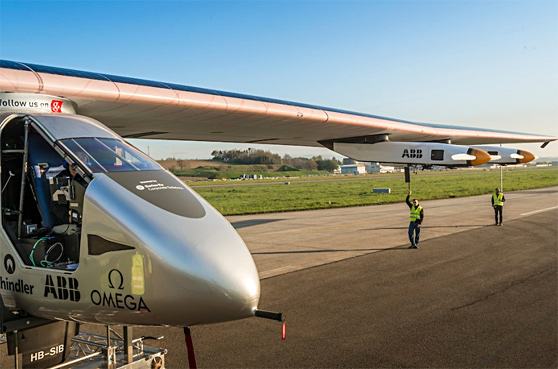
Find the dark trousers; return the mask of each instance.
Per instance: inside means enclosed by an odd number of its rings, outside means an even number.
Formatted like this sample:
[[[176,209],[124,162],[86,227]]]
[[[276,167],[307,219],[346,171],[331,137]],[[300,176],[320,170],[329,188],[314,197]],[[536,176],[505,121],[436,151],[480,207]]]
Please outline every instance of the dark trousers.
[[[495,224],[502,224],[503,220],[503,206],[494,206],[495,218]]]
[[[411,244],[415,246],[419,244],[419,239],[421,227],[420,229],[420,223],[415,221],[411,221],[409,224],[408,233],[409,239],[411,243]]]

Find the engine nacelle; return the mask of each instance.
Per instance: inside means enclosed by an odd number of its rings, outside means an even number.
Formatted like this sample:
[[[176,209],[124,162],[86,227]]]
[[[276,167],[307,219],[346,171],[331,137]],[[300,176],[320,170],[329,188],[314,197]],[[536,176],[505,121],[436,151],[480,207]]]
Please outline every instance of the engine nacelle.
[[[475,148],[483,150],[487,152],[491,157],[490,163],[501,164],[515,164],[528,163],[536,158],[533,154],[527,151],[513,148],[502,147],[496,146],[475,146]]]
[[[452,166],[474,166],[483,164],[490,161],[490,155],[482,149],[466,146],[429,142],[391,142],[387,141],[370,144],[362,143],[333,142],[333,150],[352,159],[360,161],[405,164],[429,165]]]

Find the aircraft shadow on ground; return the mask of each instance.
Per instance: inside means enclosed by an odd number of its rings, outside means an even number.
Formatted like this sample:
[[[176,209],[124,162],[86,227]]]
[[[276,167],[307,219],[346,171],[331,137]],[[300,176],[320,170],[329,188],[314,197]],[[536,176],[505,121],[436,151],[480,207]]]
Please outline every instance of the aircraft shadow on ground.
[[[422,229],[447,228],[463,228],[482,227],[489,226],[489,224],[466,224],[464,225],[429,225],[421,226]],[[384,227],[368,228],[362,229],[363,231],[380,230],[407,230],[409,226],[401,226],[397,227]]]
[[[231,224],[235,229],[239,229],[258,225],[270,223],[280,221],[285,219],[255,219],[253,220],[249,220],[241,221],[231,222]]]
[[[301,250],[274,251],[266,251],[252,252],[251,255],[269,255],[292,254],[317,253],[345,252],[354,252],[377,251],[387,251],[408,250],[408,246],[396,246],[398,247],[386,248],[370,248],[336,249],[323,249]]]

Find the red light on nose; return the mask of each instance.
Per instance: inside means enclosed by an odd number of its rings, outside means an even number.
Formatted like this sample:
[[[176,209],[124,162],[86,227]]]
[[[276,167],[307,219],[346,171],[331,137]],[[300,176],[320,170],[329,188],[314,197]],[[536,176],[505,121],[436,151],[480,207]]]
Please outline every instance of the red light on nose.
[[[281,340],[281,341],[285,341],[286,339],[286,321],[283,321],[282,325]]]

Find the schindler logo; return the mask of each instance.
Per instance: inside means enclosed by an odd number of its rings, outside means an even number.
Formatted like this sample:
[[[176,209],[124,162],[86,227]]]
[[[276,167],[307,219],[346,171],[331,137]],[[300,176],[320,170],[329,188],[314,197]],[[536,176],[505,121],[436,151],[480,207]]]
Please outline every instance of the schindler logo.
[[[46,275],[45,285],[44,292],[44,297],[51,297],[55,299],[62,300],[69,300],[75,302],[80,301],[80,292],[78,288],[79,286],[78,280],[74,278],[61,276],[56,276],[56,283],[54,283],[54,278],[50,275]]]
[[[5,269],[8,274],[13,274],[15,271],[15,261],[13,257],[9,254],[7,254],[4,259],[4,267]]]
[[[422,149],[404,149],[402,156],[402,158],[422,158]]]
[[[12,281],[8,278],[0,276],[0,289],[3,290],[32,295],[33,293],[34,286],[26,283],[23,280],[19,279],[16,281]]]

